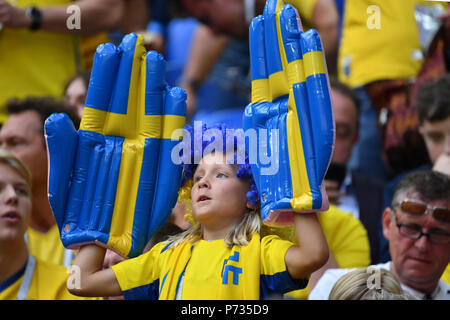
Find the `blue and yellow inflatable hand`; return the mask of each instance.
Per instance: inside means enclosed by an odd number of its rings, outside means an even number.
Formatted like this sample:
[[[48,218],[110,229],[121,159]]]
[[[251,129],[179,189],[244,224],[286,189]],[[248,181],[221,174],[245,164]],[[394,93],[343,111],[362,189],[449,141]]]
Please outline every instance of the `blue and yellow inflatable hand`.
[[[151,237],[167,219],[175,205],[180,184],[182,167],[171,162],[171,150],[178,140],[171,140],[172,131],[184,128],[186,112],[186,93],[179,87],[170,88],[165,81],[165,62],[163,56],[153,51],[145,52],[142,35],[128,34],[117,48],[110,43],[101,45],[97,48],[84,111],[79,131],[75,130],[72,123],[65,114],[53,114],[46,121],[45,128],[49,154],[49,200],[59,228],[62,241],[65,247],[74,248],[86,243],[94,243],[111,248],[126,257],[133,257],[140,254]]]
[[[328,207],[328,200],[322,186],[322,182],[329,164],[334,144],[334,128],[325,59],[320,38],[316,30],[302,31],[301,22],[296,9],[290,5],[286,5],[280,0],[268,0],[265,7],[264,15],[254,18],[250,27],[250,42],[252,89],[252,101],[246,108],[244,116],[244,130],[255,129],[260,141],[259,145],[267,145],[274,159],[279,160],[278,171],[265,174],[263,168],[268,165],[258,160],[256,164],[252,164],[252,170],[261,199],[261,215],[265,224],[271,226],[284,226],[292,223],[293,211],[302,212],[325,211]],[[263,137],[261,129],[266,130]]]

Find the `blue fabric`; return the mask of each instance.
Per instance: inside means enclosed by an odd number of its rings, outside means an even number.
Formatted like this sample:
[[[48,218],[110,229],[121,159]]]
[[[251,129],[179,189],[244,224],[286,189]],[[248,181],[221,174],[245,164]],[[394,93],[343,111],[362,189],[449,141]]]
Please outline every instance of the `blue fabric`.
[[[166,76],[166,80],[169,85],[173,86],[177,85],[189,56],[192,38],[199,23],[195,18],[190,18],[178,19],[180,18],[171,20],[167,27],[166,36],[165,56],[167,63]]]
[[[262,300],[272,298],[279,294],[284,294],[291,291],[303,289],[308,285],[308,279],[292,279],[287,271],[283,271],[285,272],[280,272],[273,275],[261,275],[260,286],[260,296]]]
[[[147,31],[148,31],[159,34],[163,36],[165,36],[166,30],[166,26],[156,21],[150,21],[147,25]]]
[[[137,40],[137,34],[128,34],[123,39],[118,49],[121,53],[117,73],[111,73],[111,76],[116,80],[111,99],[111,106],[108,111],[119,114],[127,114],[128,101],[130,84],[131,84],[132,67],[135,54],[135,48]],[[91,84],[88,91],[89,96],[91,86]],[[95,75],[94,70],[91,74]]]
[[[355,90],[361,100],[361,105],[359,121],[360,121],[359,128],[359,139],[354,146],[352,155],[348,163],[348,167],[352,170],[383,181],[386,182],[389,176],[388,171],[382,159],[382,149],[377,126],[377,113],[364,87],[355,88]]]
[[[157,300],[159,296],[158,287],[159,289],[159,278],[152,283],[139,287],[134,288],[129,290],[123,291],[123,295],[126,300]]]
[[[251,92],[250,73],[249,47],[248,42],[244,42],[231,40],[219,60],[214,66],[210,74],[198,91],[197,96],[197,108],[198,112],[208,110],[209,112],[213,111],[237,108],[244,109],[249,102]]]

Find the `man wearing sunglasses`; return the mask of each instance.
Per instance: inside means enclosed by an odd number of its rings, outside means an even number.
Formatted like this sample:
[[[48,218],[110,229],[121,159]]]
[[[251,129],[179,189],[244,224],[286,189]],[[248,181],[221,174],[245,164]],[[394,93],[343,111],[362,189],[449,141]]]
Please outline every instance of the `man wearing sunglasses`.
[[[446,175],[432,170],[424,170],[407,175],[396,187],[393,198],[392,205],[384,210],[382,219],[383,227],[383,234],[389,242],[389,249],[392,260],[386,263],[375,265],[375,267],[389,270],[395,275],[404,289],[419,299],[450,300],[450,286],[440,279],[450,260],[450,178]],[[330,291],[337,280],[352,269],[328,269],[310,294],[309,299],[327,299]]]

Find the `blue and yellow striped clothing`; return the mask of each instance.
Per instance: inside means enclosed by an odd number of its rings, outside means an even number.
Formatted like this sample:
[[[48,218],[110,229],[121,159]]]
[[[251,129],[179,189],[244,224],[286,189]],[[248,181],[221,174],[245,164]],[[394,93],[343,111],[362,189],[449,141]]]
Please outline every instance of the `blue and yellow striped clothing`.
[[[124,261],[112,267],[126,299],[175,299],[176,292],[182,275],[184,275],[182,290],[182,299],[194,300],[199,299],[262,299],[272,297],[293,290],[304,288],[307,284],[307,279],[293,280],[289,275],[284,261],[286,252],[293,244],[273,235],[260,238],[259,234],[254,234],[248,245],[227,247],[222,239],[211,241],[200,240],[193,245],[186,241],[174,248],[166,242],[158,244],[148,252],[136,258]]]
[[[69,273],[63,266],[51,264],[47,262],[37,259],[30,255],[27,262],[23,268],[0,284],[0,300],[14,300],[18,299],[35,300],[64,300],[87,299],[75,296],[69,293],[66,284]],[[23,282],[27,283],[24,287]]]

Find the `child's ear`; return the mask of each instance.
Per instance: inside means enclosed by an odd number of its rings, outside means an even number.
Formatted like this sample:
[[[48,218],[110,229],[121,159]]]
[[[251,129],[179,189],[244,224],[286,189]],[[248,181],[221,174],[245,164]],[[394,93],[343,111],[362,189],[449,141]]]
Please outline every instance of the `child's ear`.
[[[255,210],[259,208],[259,204],[255,205],[252,205],[248,200],[246,205],[248,209]]]
[[[392,219],[392,213],[393,215],[391,208],[387,207],[384,211],[382,215],[382,229],[383,235],[389,242],[390,236],[391,225]]]

